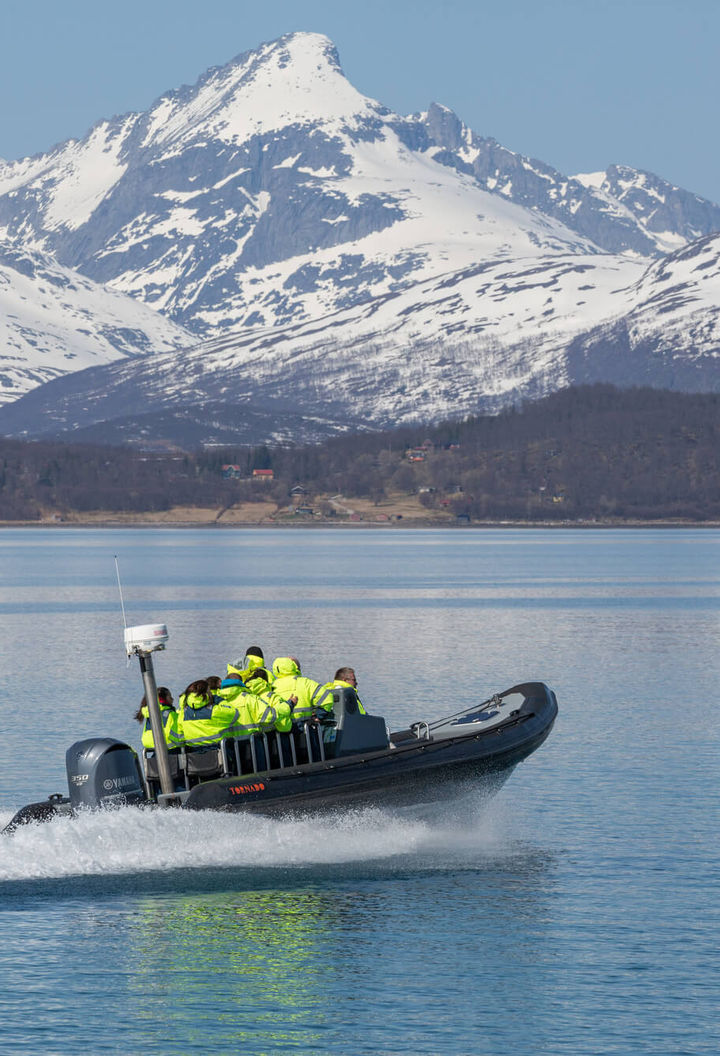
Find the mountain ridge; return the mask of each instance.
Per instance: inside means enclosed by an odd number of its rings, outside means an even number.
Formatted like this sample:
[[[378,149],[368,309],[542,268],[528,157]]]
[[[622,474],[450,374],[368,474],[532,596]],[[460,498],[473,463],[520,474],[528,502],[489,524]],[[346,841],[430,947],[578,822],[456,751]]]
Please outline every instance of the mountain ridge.
[[[67,141],[51,153],[0,166],[0,246],[56,255],[66,266],[148,306],[194,334],[185,353],[109,368],[90,406],[118,414],[134,384],[140,404],[168,409],[198,396],[205,401],[275,399],[279,381],[295,393],[299,412],[314,416],[317,402],[332,420],[362,415],[370,423],[500,406],[515,394],[550,391],[602,359],[622,385],[622,355],[603,352],[592,334],[620,350],[626,347],[622,320],[630,317],[642,348],[653,305],[640,309],[638,284],[653,260],[673,260],[690,236],[720,225],[720,207],[628,167],[610,166],[606,173],[569,177],[474,133],[449,109],[433,103],[428,110],[405,118],[359,92],[344,78],[336,48],[324,34],[291,33],[205,72],[195,84],[164,93],[145,111],[98,122],[83,139]],[[92,392],[81,375],[22,406],[45,407],[54,429],[92,425],[79,417]],[[704,343],[705,367],[712,373],[717,338],[712,305],[703,301],[692,329]],[[717,282],[717,263],[709,262],[706,277]],[[680,355],[691,355],[672,325]],[[20,412],[0,415],[8,428]],[[686,292],[696,280],[684,274]]]
[[[209,417],[205,409],[221,402],[252,409],[256,430],[251,442],[281,442],[285,415],[307,419],[302,435],[320,437],[344,430],[381,429],[393,425],[498,411],[519,398],[536,398],[565,386],[602,381],[623,385],[649,384],[654,378],[658,387],[697,391],[720,390],[720,235],[708,237],[639,269],[630,285],[612,257],[606,260],[604,299],[614,302],[614,311],[597,309],[594,322],[585,306],[587,328],[579,333],[558,314],[554,329],[537,336],[538,321],[563,307],[572,283],[578,303],[592,292],[599,273],[594,257],[486,263],[424,281],[323,318],[274,328],[241,330],[145,361],[120,361],[53,382],[0,410],[0,430],[19,436],[64,435],[107,421],[115,431],[128,416],[179,415],[196,429]],[[506,324],[505,303],[521,288],[528,316],[512,321],[517,330],[494,332],[491,311],[496,311],[495,325]],[[245,424],[225,421],[225,443],[235,427],[238,442],[249,442]],[[454,345],[439,340],[453,326]],[[478,318],[477,303],[489,314]],[[182,430],[171,437],[182,445]],[[208,426],[208,442],[217,436]],[[413,354],[406,354],[412,336]]]

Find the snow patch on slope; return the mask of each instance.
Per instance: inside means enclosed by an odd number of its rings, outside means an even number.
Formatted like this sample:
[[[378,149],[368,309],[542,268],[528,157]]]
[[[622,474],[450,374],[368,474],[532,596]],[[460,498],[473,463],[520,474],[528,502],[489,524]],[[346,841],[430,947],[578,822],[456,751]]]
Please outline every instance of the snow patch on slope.
[[[156,354],[189,345],[193,339],[187,332],[146,307],[78,275],[40,254],[0,248],[0,403],[8,402],[52,378],[120,358]]]

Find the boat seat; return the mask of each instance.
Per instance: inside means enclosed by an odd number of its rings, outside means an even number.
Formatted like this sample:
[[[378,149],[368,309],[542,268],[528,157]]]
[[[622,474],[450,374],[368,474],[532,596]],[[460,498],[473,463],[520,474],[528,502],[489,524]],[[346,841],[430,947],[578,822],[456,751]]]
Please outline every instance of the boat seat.
[[[225,742],[230,751],[229,758],[234,761],[238,775],[253,774],[267,769],[265,747],[265,740],[260,733],[255,735],[232,739]]]
[[[144,759],[146,776],[148,780],[156,781],[159,780],[159,770],[157,761],[157,757],[154,752],[149,750],[144,753]],[[183,774],[181,767],[180,753],[177,749],[168,751],[170,775],[176,782]]]
[[[326,753],[335,757],[361,752],[387,749],[390,743],[384,718],[361,713],[359,709],[357,693],[352,687],[340,687],[333,690],[333,718],[335,723],[333,743],[328,737],[326,744]]]
[[[227,773],[223,757],[223,753],[220,745],[202,748],[186,748],[186,771],[189,778],[207,779]]]

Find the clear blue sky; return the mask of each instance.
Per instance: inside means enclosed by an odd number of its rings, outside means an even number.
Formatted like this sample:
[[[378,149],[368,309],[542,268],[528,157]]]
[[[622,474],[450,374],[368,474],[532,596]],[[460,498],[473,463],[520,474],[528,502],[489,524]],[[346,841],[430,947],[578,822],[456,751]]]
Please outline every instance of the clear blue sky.
[[[451,106],[478,134],[491,135],[510,148],[541,159],[567,174],[603,169],[613,161],[647,169],[720,203],[720,145],[717,110],[720,93],[720,0],[371,0],[55,0],[0,0],[0,157],[10,159],[42,151],[69,137],[80,136],[98,119],[148,107],[163,91],[193,82],[209,66],[223,64],[237,54],[293,30],[322,31],[335,40],[346,75],[357,88],[403,114],[426,108],[432,100]]]

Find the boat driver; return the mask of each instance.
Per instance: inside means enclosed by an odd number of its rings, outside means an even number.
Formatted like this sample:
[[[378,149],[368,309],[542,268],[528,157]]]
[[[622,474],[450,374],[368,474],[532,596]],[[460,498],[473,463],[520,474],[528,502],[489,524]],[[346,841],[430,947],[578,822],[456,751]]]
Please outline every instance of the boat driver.
[[[348,666],[342,666],[336,672],[333,681],[326,684],[323,689],[330,692],[330,706],[328,710],[332,710],[332,689],[349,688],[354,689],[357,697],[358,705],[358,709],[361,714],[367,713],[357,692],[357,687],[358,683],[354,669]]]

